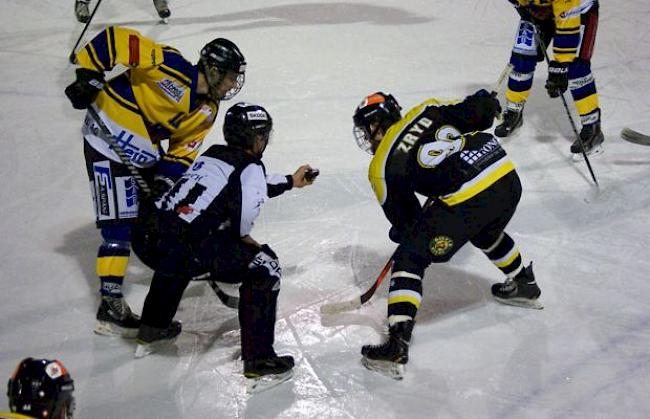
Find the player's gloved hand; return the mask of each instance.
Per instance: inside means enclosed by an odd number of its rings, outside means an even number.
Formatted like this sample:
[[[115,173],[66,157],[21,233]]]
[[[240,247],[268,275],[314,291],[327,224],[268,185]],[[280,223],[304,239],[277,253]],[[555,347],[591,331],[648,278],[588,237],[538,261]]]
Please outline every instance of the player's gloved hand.
[[[389,231],[389,239],[392,241],[397,244],[402,244],[408,237],[408,232],[412,230],[412,228],[401,229],[394,226],[392,226]]]
[[[466,98],[466,100],[472,106],[483,116],[492,120],[501,113],[502,109],[500,104],[496,96],[497,92],[489,92],[483,88]]]
[[[99,93],[103,89],[105,82],[104,76],[102,73],[83,68],[78,68],[76,71],[77,80],[65,88],[65,93],[75,109],[87,109],[93,102]]]
[[[154,178],[152,188],[151,187],[152,193],[152,197],[155,199],[159,198],[174,186],[174,181],[170,178],[166,176],[162,175],[155,175]]]
[[[548,95],[552,98],[556,98],[566,91],[568,86],[568,64],[555,61],[551,61],[548,69],[549,73],[545,88],[547,89]]]

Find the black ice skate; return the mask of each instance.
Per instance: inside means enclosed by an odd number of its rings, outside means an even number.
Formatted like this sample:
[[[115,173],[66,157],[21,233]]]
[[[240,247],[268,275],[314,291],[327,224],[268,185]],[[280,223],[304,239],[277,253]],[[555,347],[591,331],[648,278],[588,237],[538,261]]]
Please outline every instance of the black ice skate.
[[[90,18],[89,5],[89,0],[75,0],[75,14],[78,22],[83,23],[87,23]]]
[[[159,16],[162,20],[163,23],[167,23],[169,16],[170,18],[171,12],[168,6],[168,0],[153,0],[153,3]]]
[[[519,111],[511,109],[506,109],[503,115],[503,122],[495,128],[494,134],[499,137],[503,138],[511,136],[518,128],[522,126],[523,122],[523,111]]]
[[[582,148],[580,142],[581,140],[586,155],[599,154],[603,152],[602,144],[604,141],[604,137],[599,123],[595,123],[588,125],[584,125],[580,133],[580,140],[576,139],[576,141],[571,145],[570,150],[573,155],[574,159],[579,159],[582,155]]]
[[[385,343],[378,345],[366,345],[362,347],[362,364],[368,369],[378,372],[396,380],[402,380],[405,369],[405,365],[408,361],[408,352],[414,321],[410,320],[396,323],[389,328],[389,338]]]
[[[118,335],[127,338],[133,338],[137,335],[140,324],[140,319],[138,315],[133,314],[128,304],[123,297],[118,298],[114,297],[107,297],[105,296],[101,298],[101,302],[97,312],[94,332],[101,335]]]
[[[503,283],[493,284],[491,290],[495,299],[501,303],[525,308],[542,309],[544,308],[538,300],[541,294],[541,290],[536,283],[531,263],[529,266],[524,268],[514,279],[508,279]]]
[[[181,333],[182,327],[181,323],[177,321],[172,321],[171,325],[166,328],[158,328],[145,325],[144,324],[140,326],[136,339],[137,345],[135,353],[135,358],[141,358],[156,351],[166,344],[173,342],[180,333]]]
[[[292,356],[284,355],[286,356],[273,356],[269,358],[244,361],[244,376],[248,379],[247,390],[250,393],[258,393],[273,387],[291,378],[293,374],[294,360]]]

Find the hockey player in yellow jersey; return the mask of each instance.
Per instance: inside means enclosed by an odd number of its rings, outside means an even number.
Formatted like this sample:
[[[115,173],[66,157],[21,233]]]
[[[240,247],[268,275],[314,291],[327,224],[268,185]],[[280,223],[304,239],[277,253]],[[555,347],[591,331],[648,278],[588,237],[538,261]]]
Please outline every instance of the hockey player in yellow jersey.
[[[377,92],[366,97],[356,110],[353,118],[355,136],[360,147],[374,155],[369,168],[369,179],[375,195],[391,225],[389,238],[399,244],[394,254],[388,298],[389,339],[381,345],[367,345],[362,348],[363,364],[369,369],[379,371],[397,379],[402,377],[403,367],[408,361],[408,349],[416,315],[422,299],[422,282],[424,271],[430,264],[447,262],[468,241],[481,250],[506,277],[505,282],[492,285],[492,294],[499,302],[528,307],[538,307],[537,299],[541,293],[535,281],[531,265],[524,267],[520,253],[512,238],[504,230],[514,213],[521,194],[521,185],[513,164],[494,136],[480,131],[490,128],[501,108],[494,94],[481,90],[459,102],[442,102],[430,99],[411,109],[402,118],[399,105],[392,95]],[[422,208],[416,193],[427,197],[432,203]]]
[[[129,160],[153,186],[154,193],[162,193],[180,177],[198,155],[200,146],[213,124],[221,101],[230,99],[238,93],[244,84],[246,62],[239,48],[228,39],[217,38],[206,45],[201,51],[198,64],[192,65],[174,48],[157,43],[133,30],[120,27],[108,27],[92,39],[75,57],[80,66],[76,71],[77,80],[66,88],[66,94],[76,109],[92,107]],[[95,331],[100,334],[117,334],[135,338],[140,324],[139,317],[132,313],[122,294],[122,286],[130,253],[130,232],[138,213],[138,187],[127,167],[107,142],[102,130],[88,112],[82,129],[86,162],[95,208],[97,225],[104,240],[98,251],[96,270],[101,282],[101,299]],[[103,74],[118,65],[126,66],[126,71],[106,82]]]
[[[546,88],[550,97],[557,97],[569,88],[581,120],[582,127],[580,137],[588,154],[601,152],[604,139],[601,129],[601,114],[595,81],[591,69],[591,63],[598,23],[599,5],[598,0],[507,0],[513,4],[521,17],[510,59],[513,69],[510,76],[506,93],[507,103],[502,124],[495,129],[495,134],[500,137],[510,136],[523,122],[523,109],[529,95],[537,62],[545,59],[534,35],[535,28],[539,29],[541,38],[547,47],[552,40],[553,47]],[[578,155],[583,151],[577,138],[570,148],[571,153]]]

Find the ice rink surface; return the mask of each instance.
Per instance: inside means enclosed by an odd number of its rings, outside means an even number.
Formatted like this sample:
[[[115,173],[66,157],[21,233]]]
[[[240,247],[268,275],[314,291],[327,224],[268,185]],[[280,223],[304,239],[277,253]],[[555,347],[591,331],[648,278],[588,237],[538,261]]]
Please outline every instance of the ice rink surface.
[[[591,160],[601,188],[593,187],[584,162],[572,162],[568,154],[573,134],[560,100],[549,100],[543,87],[547,66],[540,64],[520,135],[503,143],[518,168],[524,188],[523,198],[508,230],[518,243],[525,261],[533,260],[545,310],[535,311],[500,305],[492,300],[488,287],[504,278],[479,250],[466,246],[448,264],[429,267],[425,275],[423,304],[417,318],[406,378],[399,383],[366,370],[360,365],[360,346],[383,340],[387,294],[385,283],[368,306],[354,312],[322,318],[318,309],[322,303],[350,298],[367,289],[395,247],[387,238],[388,226],[367,182],[368,155],[358,149],[351,134],[353,110],[366,94],[378,90],[393,93],[406,109],[429,97],[453,99],[492,85],[508,59],[518,18],[506,0],[253,1],[173,0],[170,25],[159,25],[150,0],[104,0],[85,39],[109,24],[125,25],[179,49],[194,62],[202,45],[219,36],[237,42],[249,62],[246,85],[236,99],[263,104],[275,119],[275,133],[264,159],[269,172],[289,173],[306,161],[322,171],[314,187],[291,191],[266,205],[252,235],[276,249],[284,268],[276,334],[276,350],[296,356],[295,379],[251,398],[244,393],[236,312],[221,306],[205,283],[195,283],[187,289],[176,318],[183,321],[184,332],[170,350],[135,361],[133,342],[93,335],[99,285],[93,271],[99,236],[95,229],[79,131],[84,113],[73,110],[62,92],[75,76],[67,57],[83,26],[73,19],[73,0],[2,0],[0,18],[0,134],[3,152],[0,161],[0,380],[6,379],[24,356],[59,358],[69,369],[76,383],[77,418],[559,418],[649,418],[650,414],[650,148],[623,142],[618,135],[623,126],[650,133],[650,5],[646,0],[603,1],[593,66],[603,111],[605,153]],[[133,257],[124,292],[135,311],[140,312],[152,273]],[[220,126],[229,103],[225,102],[207,144],[223,142]],[[0,408],[8,402],[2,391]]]

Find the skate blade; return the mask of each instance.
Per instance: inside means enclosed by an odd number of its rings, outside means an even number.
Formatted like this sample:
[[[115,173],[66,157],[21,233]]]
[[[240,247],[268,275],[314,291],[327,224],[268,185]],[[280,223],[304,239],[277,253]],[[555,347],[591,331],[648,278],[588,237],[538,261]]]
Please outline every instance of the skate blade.
[[[392,379],[397,380],[401,380],[404,378],[405,370],[405,365],[389,361],[377,360],[370,359],[364,356],[363,356],[361,360],[363,366],[369,370],[377,372]]]
[[[159,21],[160,24],[165,24],[165,25],[169,23],[169,18],[161,18]]]
[[[602,145],[598,145],[585,154],[588,156],[596,156],[601,154],[604,153],[604,149]],[[581,152],[579,153],[572,153],[572,160],[575,162],[579,162],[584,160],[584,158]]]
[[[134,356],[137,359],[142,358],[146,356],[155,352],[155,348],[150,344],[138,344],[135,351]]]
[[[254,394],[262,392],[270,389],[292,378],[293,374],[293,370],[290,370],[280,374],[270,374],[255,378],[249,379],[247,377],[247,393]]]
[[[129,329],[123,328],[109,322],[101,321],[98,320],[95,325],[94,332],[99,335],[108,336],[122,336],[120,337],[131,339],[136,337],[139,329]]]
[[[503,299],[495,296],[495,300],[503,304],[508,305],[524,308],[541,310],[545,307],[536,298],[535,300],[520,298]]]

